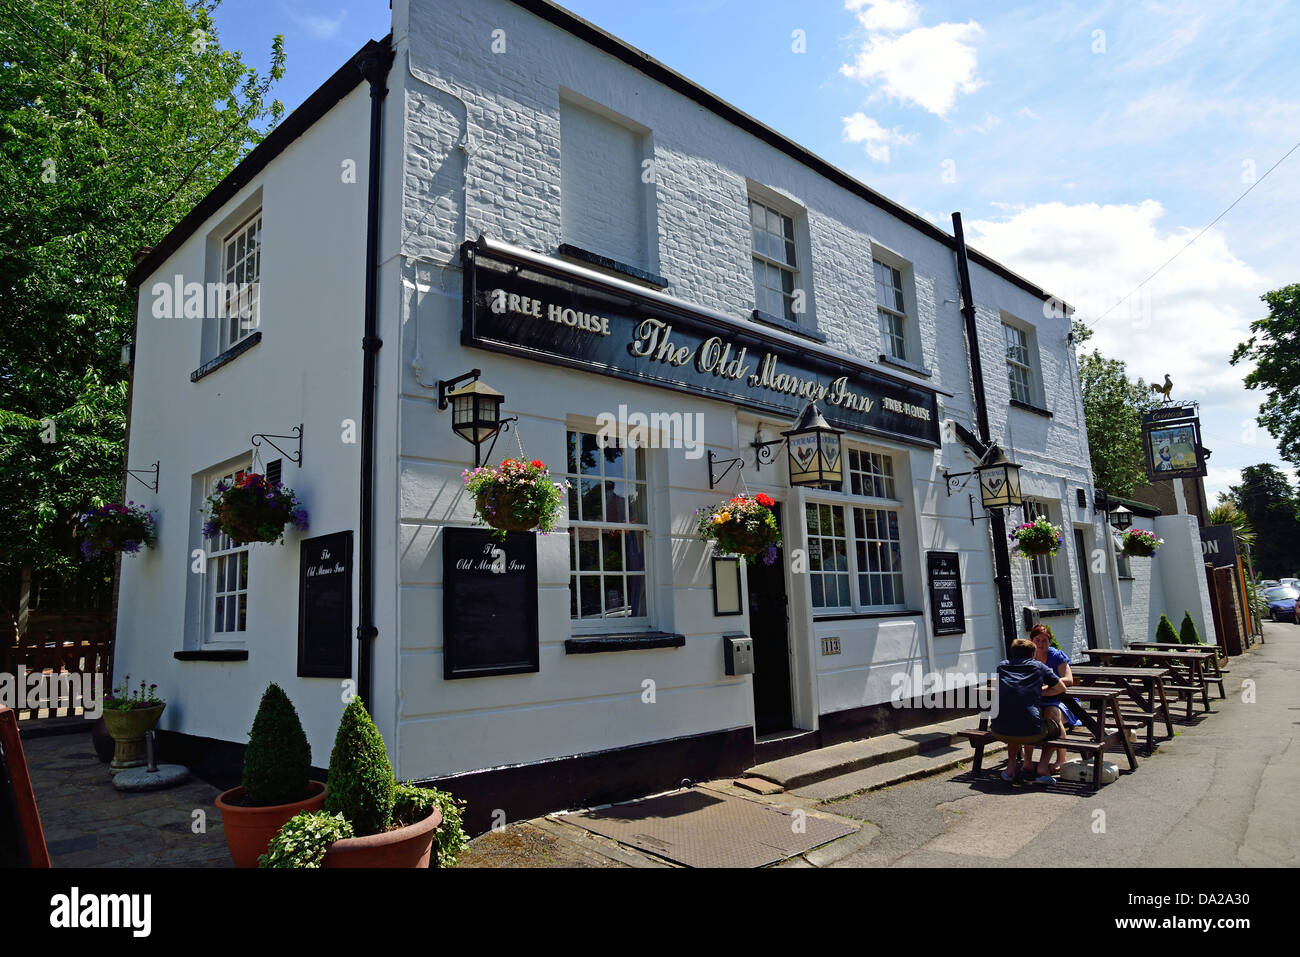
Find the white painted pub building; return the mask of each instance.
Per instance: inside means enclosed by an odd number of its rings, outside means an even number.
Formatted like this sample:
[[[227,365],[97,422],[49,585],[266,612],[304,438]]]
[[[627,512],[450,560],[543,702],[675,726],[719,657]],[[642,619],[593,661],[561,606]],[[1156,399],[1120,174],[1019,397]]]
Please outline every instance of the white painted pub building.
[[[432,781],[469,799],[474,831],[499,807],[512,820],[578,803],[618,799],[741,770],[762,758],[936,720],[935,712],[893,706],[919,696],[921,674],[990,672],[1005,654],[991,522],[969,477],[984,439],[1019,465],[1025,506],[1006,515],[1044,514],[1065,531],[1056,557],[1010,561],[1014,630],[1044,619],[1067,654],[1147,636],[1145,614],[1126,613],[1120,592],[1151,594],[1149,559],[1122,570],[1093,483],[1069,324],[1049,292],[971,249],[968,305],[959,278],[959,241],[631,47],[544,0],[394,0],[392,36],[366,44],[139,263],[127,466],[158,469],[157,491],[130,490],[160,515],[158,547],[121,561],[115,673],[156,682],[167,699],[164,746],[190,762],[231,773],[267,682],[281,684],[299,709],[317,767],[325,767],[346,694],[362,693],[402,779]],[[508,427],[481,454],[542,460],[573,485],[557,532],[511,536],[505,574],[477,574],[488,541],[461,478],[476,450],[454,432],[439,386],[470,373],[503,394]],[[246,468],[277,473],[309,510],[310,526],[276,546],[205,539],[202,505],[217,481]],[[776,563],[718,561],[696,534],[697,510],[748,489],[776,500],[785,543]],[[841,436],[842,482],[831,487],[790,487],[781,439],[811,398]],[[1155,518],[1171,555],[1186,551],[1188,572],[1156,588],[1213,639],[1194,517]],[[174,292],[214,282],[257,283],[246,318],[185,315]],[[750,642],[753,668],[728,666],[727,644],[742,658]]]

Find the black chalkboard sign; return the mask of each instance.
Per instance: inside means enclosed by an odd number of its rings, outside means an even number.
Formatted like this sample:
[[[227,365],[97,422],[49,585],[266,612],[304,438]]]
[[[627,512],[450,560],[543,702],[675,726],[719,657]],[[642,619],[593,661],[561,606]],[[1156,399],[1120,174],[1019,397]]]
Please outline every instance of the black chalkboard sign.
[[[529,533],[510,532],[503,543],[483,529],[443,528],[444,585],[443,616],[444,655],[444,678],[452,679],[539,671],[539,646],[536,535]]]
[[[298,677],[348,678],[352,676],[352,581],[353,532],[349,530],[303,540],[300,549],[298,666]]]
[[[936,636],[961,634],[965,633],[964,609],[961,590],[961,579],[958,553],[929,551],[927,555],[927,572],[933,631]]]

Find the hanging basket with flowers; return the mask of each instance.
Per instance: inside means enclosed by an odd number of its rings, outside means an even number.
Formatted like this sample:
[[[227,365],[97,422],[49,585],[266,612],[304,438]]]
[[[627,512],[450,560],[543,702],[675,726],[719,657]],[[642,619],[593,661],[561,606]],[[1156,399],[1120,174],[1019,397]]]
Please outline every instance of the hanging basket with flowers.
[[[475,498],[477,519],[496,530],[493,537],[504,539],[507,532],[537,530],[544,534],[554,531],[560,514],[565,492],[571,487],[571,483],[553,481],[548,467],[540,460],[506,459],[497,467],[482,466],[462,473],[466,488]]]
[[[1009,535],[1015,550],[1021,557],[1030,558],[1041,556],[1054,556],[1063,542],[1061,529],[1049,522],[1046,518],[1040,516],[1033,521],[1019,525]]]
[[[1149,557],[1164,543],[1163,539],[1159,539],[1151,532],[1145,530],[1129,528],[1121,538],[1121,549],[1126,556]]]
[[[720,504],[699,509],[698,531],[702,540],[715,542],[715,550],[721,553],[753,557],[761,556],[764,563],[770,565],[776,560],[777,548],[781,542],[781,533],[771,508],[776,503],[768,496],[760,492],[757,496],[740,495]]]
[[[143,545],[152,548],[156,542],[155,519],[153,513],[129,501],[126,505],[111,503],[94,508],[80,516],[82,539],[80,548],[84,559],[89,561],[103,554],[138,552]]]
[[[203,531],[205,536],[212,537],[224,532],[237,545],[254,542],[281,543],[286,527],[291,524],[300,530],[308,528],[308,514],[291,490],[278,481],[269,481],[263,474],[252,472],[239,472],[231,482],[221,481],[207,501],[209,512]]]

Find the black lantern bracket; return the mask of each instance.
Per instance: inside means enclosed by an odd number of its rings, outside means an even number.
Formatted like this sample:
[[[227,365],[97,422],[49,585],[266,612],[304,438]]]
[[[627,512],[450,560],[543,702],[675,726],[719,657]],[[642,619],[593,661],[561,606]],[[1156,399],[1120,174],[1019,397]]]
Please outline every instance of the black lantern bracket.
[[[497,440],[501,434],[510,430],[510,423],[519,421],[519,416],[509,416],[498,420],[498,428],[494,433],[486,455],[481,463],[479,460],[479,446],[475,444],[475,467],[477,468],[490,462]]]
[[[290,435],[257,433],[250,437],[250,442],[253,447],[260,447],[263,440],[273,448],[300,468],[302,467],[302,450],[303,424],[298,424]],[[275,439],[290,440],[297,439],[297,452],[291,453],[274,441]]]
[[[467,373],[448,380],[439,380],[437,384],[438,388],[438,407],[440,411],[445,411],[448,406],[448,393],[462,383],[471,380],[478,380],[482,375],[481,370],[476,368]]]
[[[709,474],[709,488],[714,489],[727,475],[735,467],[744,468],[743,457],[736,457],[728,459],[717,459],[713,450],[708,450],[707,455]],[[715,474],[715,466],[726,465],[721,474]]]
[[[142,484],[151,489],[154,493],[158,493],[160,476],[160,460],[155,462],[151,468],[147,469],[127,469],[126,474],[130,477],[134,478]],[[140,476],[149,474],[152,473],[153,477],[152,483],[146,481]]]
[[[772,464],[775,460],[777,448],[787,442],[787,438],[783,437],[775,440],[761,441],[756,435],[756,440],[749,445],[755,450],[755,472],[759,471],[762,464]]]

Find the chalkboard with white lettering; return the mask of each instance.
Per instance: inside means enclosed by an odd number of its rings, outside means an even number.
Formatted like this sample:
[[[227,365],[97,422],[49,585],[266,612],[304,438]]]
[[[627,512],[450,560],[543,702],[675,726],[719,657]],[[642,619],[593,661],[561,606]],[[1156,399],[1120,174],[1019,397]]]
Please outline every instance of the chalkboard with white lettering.
[[[298,677],[348,678],[352,676],[352,574],[353,532],[349,530],[303,540],[300,547]]]
[[[965,633],[964,607],[962,598],[959,556],[956,552],[927,551],[926,556],[933,631],[936,636],[961,634]]]
[[[539,640],[536,536],[531,533],[510,532],[503,543],[486,530],[463,528],[443,528],[444,585],[443,606],[444,679],[452,679],[539,671]]]

